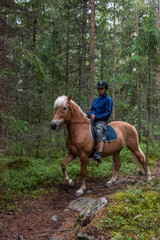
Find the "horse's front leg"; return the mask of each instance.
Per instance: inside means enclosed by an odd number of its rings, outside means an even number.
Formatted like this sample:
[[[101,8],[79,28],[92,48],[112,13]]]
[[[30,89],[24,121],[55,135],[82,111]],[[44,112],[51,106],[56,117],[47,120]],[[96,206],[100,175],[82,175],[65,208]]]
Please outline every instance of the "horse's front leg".
[[[73,187],[74,185],[74,181],[73,180],[69,178],[66,167],[67,167],[68,164],[73,161],[76,157],[70,153],[68,153],[66,157],[62,163],[61,166],[64,176],[65,180],[68,184],[69,186]]]
[[[87,171],[87,167],[88,159],[87,155],[83,154],[85,155],[83,155],[80,157],[81,163],[81,188],[76,192],[75,196],[78,197],[79,197],[84,194],[84,193],[86,189],[86,182],[85,182]]]

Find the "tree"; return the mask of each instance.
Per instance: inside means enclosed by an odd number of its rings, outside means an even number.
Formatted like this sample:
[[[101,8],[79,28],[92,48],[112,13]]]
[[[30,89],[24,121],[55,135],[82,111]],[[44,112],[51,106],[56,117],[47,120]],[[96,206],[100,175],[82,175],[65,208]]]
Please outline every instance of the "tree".
[[[82,46],[81,61],[80,74],[80,92],[83,97],[85,93],[85,81],[86,65],[86,50],[87,52],[86,46],[86,42],[87,20],[87,4],[88,0],[83,0],[82,3],[82,7],[83,11],[82,16]],[[82,107],[82,102],[81,105]]]
[[[158,66],[158,122],[159,136],[159,142],[160,140],[160,63]],[[158,28],[160,32],[160,1],[158,0],[157,0],[158,12]],[[160,57],[160,48],[158,48],[158,54]]]
[[[94,57],[95,51],[95,4],[94,0],[91,0],[91,32],[90,49],[90,88],[89,101],[89,105],[91,106],[93,102],[94,96],[94,59],[95,55]]]

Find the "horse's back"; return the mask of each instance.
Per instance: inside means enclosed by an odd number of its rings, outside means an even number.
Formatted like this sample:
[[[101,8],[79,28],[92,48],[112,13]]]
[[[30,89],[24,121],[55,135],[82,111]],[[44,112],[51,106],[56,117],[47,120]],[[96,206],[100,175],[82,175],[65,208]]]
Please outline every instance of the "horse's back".
[[[125,127],[129,128],[127,127],[131,128],[129,127],[133,128],[132,127],[134,128],[132,125],[126,122],[122,121],[114,121],[108,124],[111,125],[116,129],[120,129],[118,128],[122,129],[120,128],[127,128]]]
[[[130,124],[126,122],[120,121],[116,121],[109,123],[115,130],[117,134],[117,140],[106,143],[105,144],[103,151],[104,156],[108,156],[113,154],[119,151],[124,147],[127,146],[127,142],[128,137],[136,137],[136,131],[134,127]]]

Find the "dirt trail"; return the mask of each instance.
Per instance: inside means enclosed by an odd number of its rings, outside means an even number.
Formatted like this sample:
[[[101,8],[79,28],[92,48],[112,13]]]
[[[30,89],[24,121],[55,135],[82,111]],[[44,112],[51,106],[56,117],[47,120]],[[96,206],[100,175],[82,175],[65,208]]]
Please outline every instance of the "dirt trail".
[[[17,209],[12,216],[6,213],[0,212],[0,220],[3,224],[6,230],[0,236],[0,240],[13,240],[17,239],[22,240],[48,240],[56,238],[62,240],[71,240],[76,239],[76,235],[75,230],[77,223],[78,212],[66,208],[70,202],[76,198],[74,195],[76,191],[79,187],[80,182],[77,182],[74,188],[70,188],[65,184],[59,184],[54,186],[55,192],[46,195],[38,199],[31,199],[19,204]],[[111,188],[105,188],[106,179],[98,179],[88,178],[87,181],[87,187],[88,191],[83,195],[86,197],[91,197],[97,199],[100,197],[105,197],[108,201],[111,195],[118,189],[124,190],[128,187],[128,183],[120,183],[115,185]],[[126,178],[137,181],[144,180],[144,176],[134,176]],[[157,166],[153,172],[154,175],[159,175],[160,171],[160,161]],[[57,221],[52,220],[51,217],[57,218]],[[123,176],[118,179],[123,180]]]

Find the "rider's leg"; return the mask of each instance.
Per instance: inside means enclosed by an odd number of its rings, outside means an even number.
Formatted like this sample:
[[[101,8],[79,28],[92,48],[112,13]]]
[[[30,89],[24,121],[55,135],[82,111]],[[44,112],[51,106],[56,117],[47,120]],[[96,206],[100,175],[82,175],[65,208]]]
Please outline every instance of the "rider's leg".
[[[106,136],[107,123],[103,121],[99,120],[101,121],[98,121],[95,123],[97,131],[97,145],[96,150],[97,150],[94,156],[94,160],[97,160],[97,162],[101,163],[102,159],[102,153],[105,140]]]
[[[97,151],[102,152],[103,150],[104,142],[97,142]]]
[[[101,163],[102,159],[102,152],[104,144],[104,142],[97,142],[97,145],[96,150],[97,150],[94,156],[94,160],[97,160],[97,162]]]

